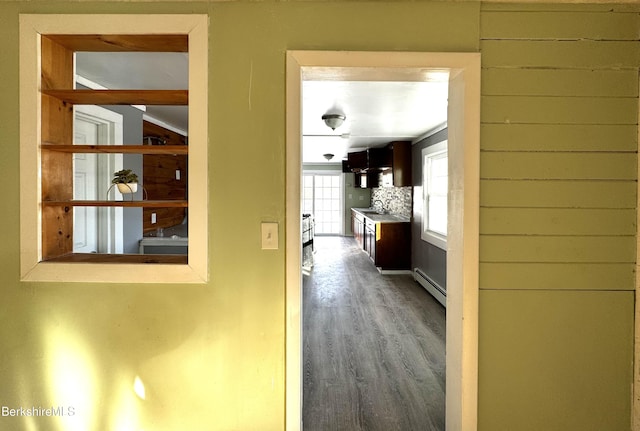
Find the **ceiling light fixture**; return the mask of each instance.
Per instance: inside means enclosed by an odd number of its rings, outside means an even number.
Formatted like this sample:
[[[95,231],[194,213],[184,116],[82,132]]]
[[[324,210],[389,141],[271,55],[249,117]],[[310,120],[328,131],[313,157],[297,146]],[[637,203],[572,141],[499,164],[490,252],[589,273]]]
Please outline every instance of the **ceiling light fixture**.
[[[333,130],[334,130],[343,124],[343,123],[346,118],[344,115],[338,114],[323,114],[322,119],[328,127],[329,127]]]
[[[323,153],[323,157],[328,161],[330,161],[334,156],[334,154],[328,153],[324,154]]]

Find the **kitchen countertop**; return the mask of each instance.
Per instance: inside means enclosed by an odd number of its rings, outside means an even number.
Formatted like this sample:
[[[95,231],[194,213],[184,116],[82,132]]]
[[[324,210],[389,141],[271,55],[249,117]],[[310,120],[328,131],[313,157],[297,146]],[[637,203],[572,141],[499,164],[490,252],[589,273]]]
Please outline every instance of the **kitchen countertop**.
[[[354,211],[358,213],[371,221],[375,223],[402,223],[410,221],[409,217],[405,217],[397,215],[391,214],[384,214],[378,213],[375,209],[369,208],[350,208]]]

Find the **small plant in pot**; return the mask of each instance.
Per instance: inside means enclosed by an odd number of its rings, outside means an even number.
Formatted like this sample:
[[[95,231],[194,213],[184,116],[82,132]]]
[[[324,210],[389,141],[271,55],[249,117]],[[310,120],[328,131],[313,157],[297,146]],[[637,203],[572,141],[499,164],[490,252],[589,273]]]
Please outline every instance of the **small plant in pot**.
[[[128,169],[124,169],[114,173],[114,176],[111,182],[117,186],[120,193],[125,194],[135,193],[137,191],[138,181],[138,176],[132,170]]]

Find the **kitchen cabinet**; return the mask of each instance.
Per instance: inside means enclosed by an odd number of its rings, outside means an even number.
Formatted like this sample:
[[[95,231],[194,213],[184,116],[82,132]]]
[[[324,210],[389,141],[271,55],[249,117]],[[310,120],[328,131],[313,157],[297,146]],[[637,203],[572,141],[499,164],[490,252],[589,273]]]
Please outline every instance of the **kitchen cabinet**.
[[[352,226],[355,238],[359,246],[369,255],[375,266],[381,270],[409,270],[411,263],[411,242],[410,222],[398,216],[364,213],[356,209],[352,209]]]
[[[371,148],[367,150],[368,160],[368,169],[373,170],[382,170],[386,169],[391,168],[392,164],[392,155],[388,147],[381,148]]]
[[[376,223],[365,223],[365,245],[364,249],[375,264],[376,261]]]
[[[411,143],[407,141],[398,141],[391,143],[385,148],[388,152],[390,162],[388,167],[380,171],[377,182],[379,187],[399,187],[412,186],[412,178]]]
[[[364,248],[364,215],[352,211],[352,230],[355,239],[358,244],[361,248]]]
[[[391,167],[392,178],[391,182],[393,186],[398,187],[412,186],[412,171],[411,148],[411,143],[408,141],[397,141],[389,144],[388,148],[392,158]]]
[[[355,186],[362,188],[391,187],[403,187],[412,185],[412,179],[411,142],[407,141],[395,141],[382,148],[372,148],[365,151],[354,152],[348,154],[347,168],[355,173]]]
[[[383,270],[409,270],[411,262],[410,255],[410,247],[411,235],[409,222],[379,222],[369,223],[367,219],[365,222],[365,242],[366,250],[375,266]]]
[[[363,150],[365,151],[351,152],[347,154],[347,163],[350,170],[357,173],[366,170],[368,167],[368,161],[367,150]]]
[[[369,188],[380,187],[381,183],[380,182],[381,179],[379,171],[369,171],[365,172],[361,172],[355,173],[355,179],[354,186],[357,188]]]

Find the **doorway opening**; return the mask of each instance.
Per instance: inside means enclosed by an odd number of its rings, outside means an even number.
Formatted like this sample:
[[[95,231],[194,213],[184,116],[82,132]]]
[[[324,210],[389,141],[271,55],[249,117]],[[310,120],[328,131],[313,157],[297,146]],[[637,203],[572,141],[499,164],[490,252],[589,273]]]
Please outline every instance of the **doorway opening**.
[[[286,430],[297,430],[302,428],[302,329],[301,211],[301,88],[303,80],[349,80],[353,81],[398,80],[402,81],[423,80],[427,73],[437,71],[447,73],[449,78],[448,137],[450,162],[449,215],[452,228],[447,243],[447,285],[448,289],[446,327],[446,426],[448,430],[475,430],[477,426],[477,390],[479,201],[480,53],[432,53],[313,51],[288,51],[287,56],[287,82],[286,239]]]

